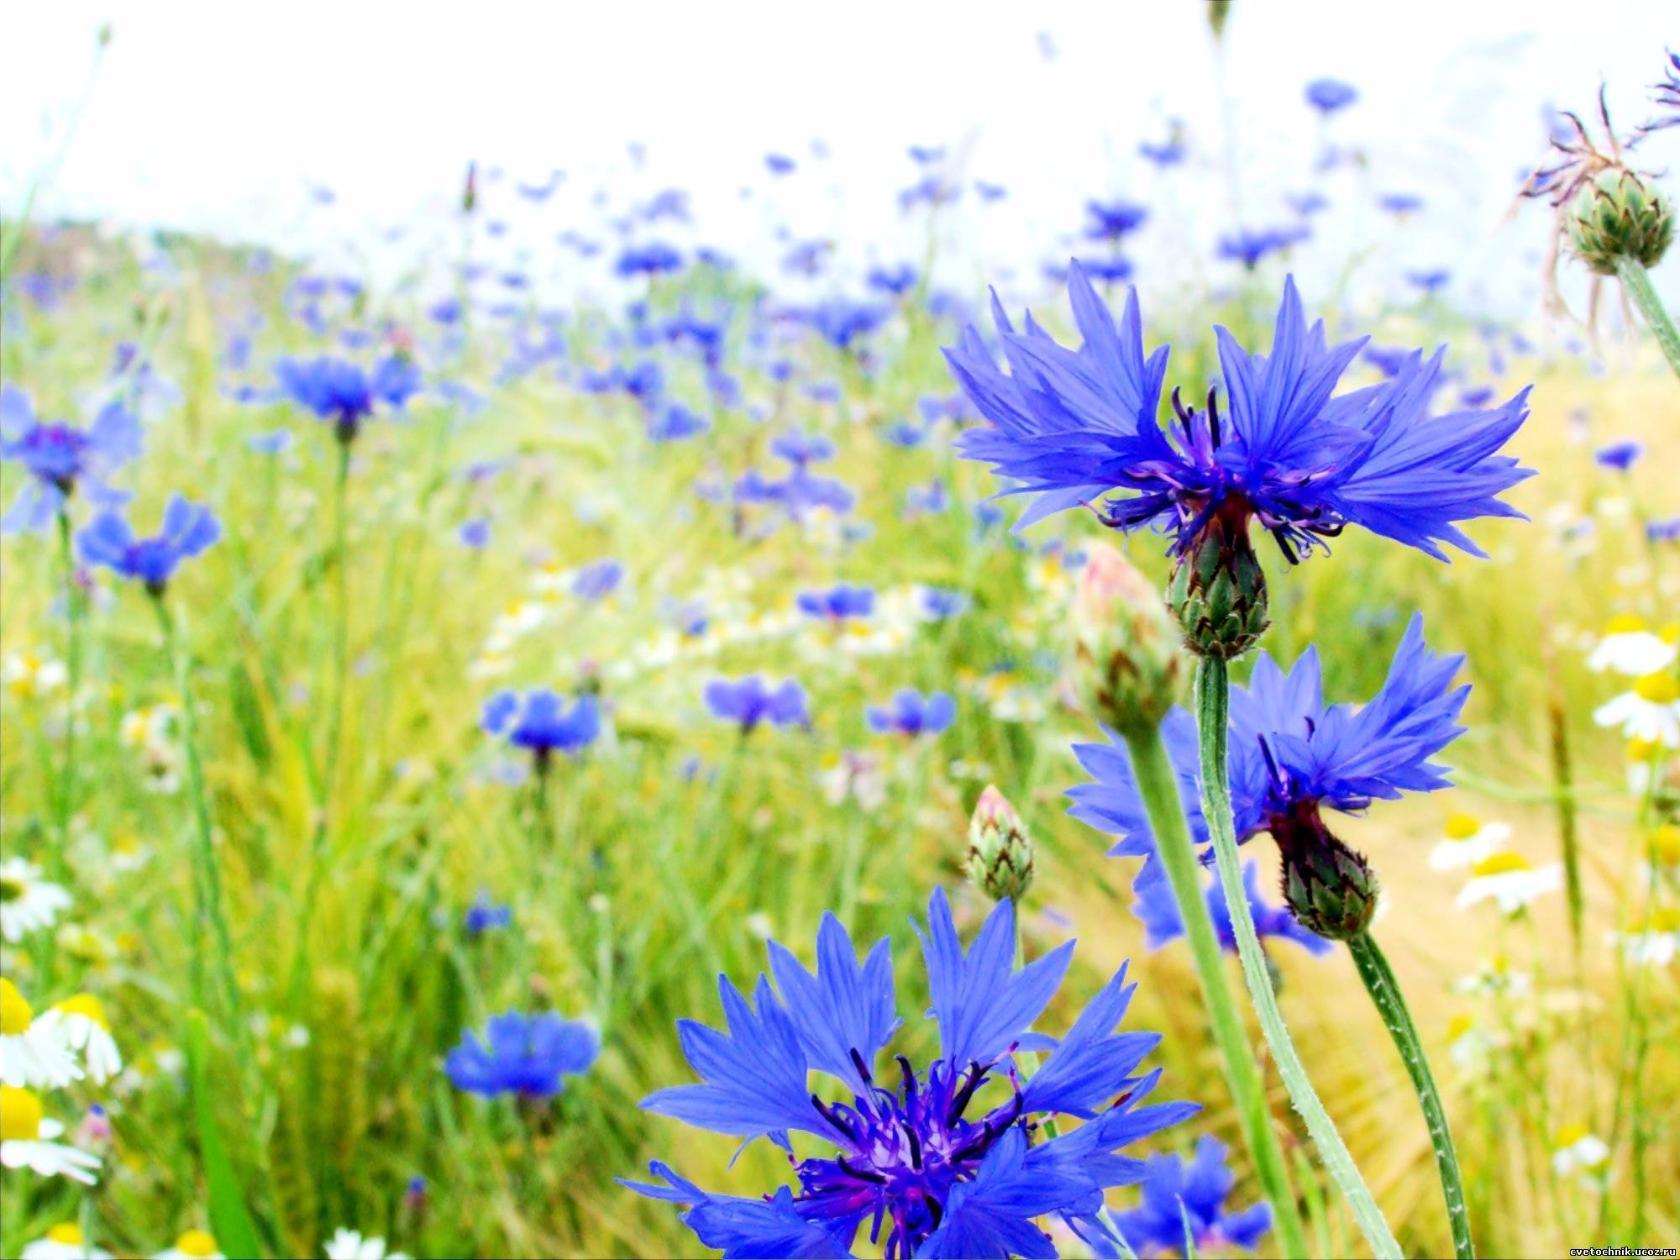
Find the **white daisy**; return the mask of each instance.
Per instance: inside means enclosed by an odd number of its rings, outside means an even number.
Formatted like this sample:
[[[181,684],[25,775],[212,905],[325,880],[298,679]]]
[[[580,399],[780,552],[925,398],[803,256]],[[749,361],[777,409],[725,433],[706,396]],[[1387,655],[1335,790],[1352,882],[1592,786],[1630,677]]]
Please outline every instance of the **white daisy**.
[[[74,1221],[52,1226],[43,1237],[25,1245],[20,1252],[20,1260],[112,1260],[112,1253],[88,1244],[80,1227]]]
[[[12,857],[0,863],[0,938],[9,943],[19,943],[27,933],[52,926],[60,913],[71,904],[71,897],[62,887],[43,879],[40,868],[20,857]]]
[[[153,1256],[153,1260],[226,1260],[213,1237],[209,1232],[197,1229],[189,1229],[178,1238],[174,1246]]]
[[[1579,1175],[1583,1180],[1594,1182],[1602,1181],[1608,1175],[1611,1152],[1606,1143],[1583,1126],[1570,1124],[1554,1136],[1552,1161],[1555,1172],[1564,1177]]]
[[[1620,949],[1627,962],[1637,966],[1667,967],[1680,953],[1680,912],[1670,908],[1662,908],[1652,912],[1639,930],[1625,933],[1610,933],[1606,939],[1612,947]]]
[[[0,683],[20,699],[44,695],[63,686],[68,676],[66,666],[60,661],[41,657],[30,651],[8,653],[0,665]]]
[[[1450,871],[1472,866],[1504,847],[1512,833],[1510,826],[1501,822],[1484,822],[1468,813],[1454,813],[1448,817],[1443,832],[1443,837],[1430,851],[1427,864],[1436,871]]]
[[[1511,969],[1508,958],[1500,955],[1478,966],[1477,970],[1459,979],[1453,986],[1456,991],[1468,994],[1522,998],[1532,991],[1532,977],[1530,973]]]
[[[17,1088],[61,1088],[82,1077],[83,1073],[72,1052],[71,1040],[63,1021],[50,1011],[37,1020],[28,1001],[9,979],[0,976],[0,1083]]]
[[[83,992],[54,1005],[51,1013],[58,1015],[65,1031],[69,1044],[82,1052],[89,1076],[97,1084],[103,1084],[121,1072],[123,1064],[102,1005],[96,996]]]
[[[1562,882],[1562,866],[1556,863],[1534,868],[1518,853],[1507,851],[1493,854],[1475,865],[1471,871],[1471,878],[1457,896],[1457,906],[1464,907],[1490,899],[1495,901],[1502,913],[1514,916],[1540,895],[1559,890]]]
[[[1610,670],[1635,677],[1664,671],[1675,661],[1677,653],[1676,639],[1680,637],[1680,627],[1670,627],[1659,633],[1654,633],[1635,615],[1614,618],[1588,658],[1588,667],[1595,672]]]
[[[1625,737],[1669,748],[1680,748],[1680,682],[1671,671],[1645,674],[1634,682],[1633,689],[1611,699],[1594,711],[1594,721],[1598,726],[1619,728]]]
[[[62,1176],[90,1185],[96,1182],[95,1172],[100,1164],[98,1157],[54,1140],[63,1134],[63,1125],[45,1117],[41,1103],[32,1091],[0,1084],[0,1166],[13,1169],[27,1168],[43,1177]]]
[[[385,1241],[382,1237],[364,1238],[356,1231],[339,1228],[325,1246],[325,1260],[409,1260],[404,1252],[387,1252]]]

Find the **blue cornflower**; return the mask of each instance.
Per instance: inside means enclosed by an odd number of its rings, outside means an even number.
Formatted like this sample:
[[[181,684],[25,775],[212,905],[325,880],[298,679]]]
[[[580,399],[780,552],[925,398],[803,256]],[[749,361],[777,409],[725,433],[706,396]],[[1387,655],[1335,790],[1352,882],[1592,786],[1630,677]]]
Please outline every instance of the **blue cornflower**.
[[[678,271],[683,263],[682,255],[673,247],[659,242],[653,242],[641,246],[628,248],[621,252],[615,263],[615,273],[621,277],[630,278],[639,275],[653,276]]]
[[[529,750],[539,772],[545,771],[556,751],[574,757],[598,737],[600,728],[599,704],[594,696],[585,694],[577,698],[568,711],[562,697],[548,689],[535,689],[521,696],[511,691],[502,691],[492,696],[484,706],[480,725],[486,733],[503,738],[513,747]]]
[[[818,462],[825,462],[834,458],[836,451],[835,445],[829,438],[819,435],[811,436],[798,431],[793,431],[777,436],[770,444],[770,452],[797,468],[803,468]]]
[[[1292,194],[1285,197],[1292,211],[1304,218],[1308,218],[1326,209],[1330,204],[1328,198],[1315,190],[1300,194]]]
[[[1008,191],[1006,186],[982,180],[976,180],[973,184],[983,203],[992,203],[1007,197]]]
[[[966,591],[934,587],[923,587],[920,591],[920,613],[926,620],[941,621],[964,612],[972,601]]]
[[[1138,153],[1159,168],[1165,168],[1182,164],[1187,155],[1183,124],[1179,119],[1172,119],[1169,124],[1167,140],[1160,143],[1146,141],[1139,144]]]
[[[1359,98],[1359,93],[1352,85],[1329,77],[1312,80],[1305,88],[1305,98],[1311,106],[1327,116],[1354,104]]]
[[[1420,195],[1402,192],[1392,192],[1380,195],[1377,199],[1379,207],[1397,216],[1403,216],[1420,210],[1425,203]]]
[[[793,172],[798,167],[795,159],[781,153],[767,153],[764,158],[765,165],[770,174],[774,176],[784,176]]]
[[[487,893],[480,891],[474,901],[467,909],[463,918],[464,927],[469,937],[477,937],[491,930],[507,927],[512,921],[511,906],[505,903],[499,904],[492,902]]]
[[[1450,282],[1452,272],[1442,269],[1420,271],[1408,271],[1406,277],[1408,282],[1428,295],[1432,295],[1440,291]]]
[[[810,720],[805,694],[795,679],[788,679],[773,690],[759,674],[735,680],[717,679],[708,683],[703,692],[706,705],[715,716],[736,723],[743,735],[748,734],[765,721],[774,726],[809,726]]]
[[[1149,211],[1147,206],[1122,199],[1106,202],[1091,198],[1086,204],[1088,223],[1085,234],[1089,240],[1115,242],[1137,229],[1148,219]]]
[[[593,602],[604,598],[616,590],[621,583],[624,575],[624,565],[613,559],[609,558],[592,563],[581,568],[574,574],[570,587],[571,593],[582,599]]]
[[[308,360],[281,360],[275,368],[280,392],[324,421],[332,423],[339,442],[349,443],[358,435],[362,424],[382,405],[400,410],[420,387],[419,370],[409,356],[399,354],[383,357],[368,370],[355,363],[326,356]]]
[[[1146,878],[1142,872],[1133,889],[1138,899],[1131,908],[1146,929],[1146,943],[1150,949],[1158,949],[1184,934],[1183,924],[1171,886],[1157,863],[1148,862]],[[1262,940],[1272,937],[1293,941],[1316,955],[1331,951],[1332,943],[1302,927],[1286,907],[1267,903],[1258,888],[1258,866],[1250,861],[1244,865],[1244,887],[1257,936]],[[1206,889],[1205,899],[1219,943],[1226,952],[1235,954],[1237,950],[1231,916],[1221,883],[1215,877]]]
[[[1084,261],[1084,269],[1088,277],[1106,284],[1122,282],[1128,279],[1133,275],[1135,268],[1130,260],[1120,256],[1110,258],[1089,260]]]
[[[1105,1188],[1140,1181],[1147,1165],[1119,1150],[1194,1114],[1194,1103],[1141,1104],[1161,1073],[1136,1071],[1160,1038],[1150,1032],[1114,1032],[1132,993],[1123,966],[1059,1041],[1032,1030],[1069,965],[1072,942],[1018,970],[1014,965],[1015,910],[1007,899],[994,908],[965,954],[943,891],[934,891],[921,938],[941,1054],[923,1071],[898,1054],[896,1088],[877,1080],[876,1061],[898,1028],[889,943],[882,939],[860,965],[847,931],[829,914],[819,927],[814,974],[778,943],[768,944],[775,985],[761,975],[750,1002],[725,976],[718,982],[729,1034],[686,1019],[677,1026],[685,1054],[703,1082],[660,1090],[642,1103],[651,1111],[746,1140],[767,1137],[788,1152],[798,1186],[751,1198],[710,1194],[656,1161],[650,1168],[666,1185],[627,1183],[642,1194],[689,1206],[683,1219],[703,1244],[733,1256],[848,1256],[861,1226],[888,1257],[1054,1257],[1057,1250],[1035,1221],[1057,1216],[1088,1243],[1113,1237],[1099,1217]],[[1084,1122],[1054,1139],[1032,1141],[1044,1118],[1059,1112]],[[813,1070],[838,1080],[851,1101],[827,1101],[808,1079]],[[835,1150],[797,1158],[788,1134],[807,1133]],[[1030,1081],[1023,1081],[1017,1054],[1046,1050],[1050,1053]]]
[[[878,733],[896,733],[912,738],[922,735],[935,735],[947,729],[955,719],[955,705],[951,696],[945,693],[935,693],[925,697],[914,689],[905,688],[896,692],[889,706],[868,706],[866,716],[870,729]]]
[[[842,583],[828,589],[803,592],[797,596],[797,607],[805,615],[838,623],[849,619],[869,617],[874,610],[875,594],[871,588]]]
[[[1230,705],[1230,784],[1236,836],[1240,844],[1263,832],[1270,833],[1283,853],[1286,901],[1301,915],[1289,888],[1291,870],[1300,862],[1325,850],[1345,851],[1321,819],[1321,808],[1358,814],[1375,799],[1396,800],[1405,792],[1435,791],[1450,786],[1445,767],[1429,760],[1463,732],[1457,721],[1470,687],[1452,685],[1464,657],[1436,655],[1424,643],[1421,616],[1414,615],[1398,647],[1381,690],[1364,707],[1324,703],[1317,649],[1309,647],[1287,674],[1262,650],[1247,687],[1232,687]],[[1146,857],[1137,885],[1162,878],[1153,860],[1154,842],[1123,741],[1112,735],[1108,744],[1076,745],[1075,753],[1093,782],[1070,789],[1073,816],[1119,838],[1109,855]],[[1194,719],[1183,708],[1174,708],[1161,730],[1193,838],[1205,844],[1209,836],[1200,804],[1197,740]],[[1305,925],[1326,935],[1319,923]]]
[[[649,437],[655,441],[668,442],[681,441],[706,432],[710,426],[709,421],[681,404],[671,402],[663,410],[649,417],[647,429]]]
[[[457,531],[457,538],[462,545],[475,550],[482,549],[490,543],[492,535],[492,526],[488,519],[480,517],[464,522]]]
[[[104,479],[120,465],[138,456],[142,446],[139,420],[116,400],[106,404],[86,430],[61,423],[47,423],[37,420],[28,393],[10,384],[0,385],[0,459],[19,461],[30,475],[10,509],[0,519],[0,534],[46,528],[78,486],[98,508],[115,508],[128,496],[107,486]]]
[[[892,296],[901,296],[914,288],[918,279],[916,271],[909,263],[902,263],[894,266],[876,266],[869,271],[865,281],[870,287]]]
[[[149,594],[160,596],[182,560],[200,554],[220,538],[220,526],[210,509],[175,494],[166,505],[159,534],[137,538],[124,518],[114,513],[103,513],[77,534],[77,547],[82,560],[91,565],[108,568],[121,576],[143,583]]]
[[[1223,327],[1217,331],[1229,412],[1222,417],[1212,390],[1204,412],[1172,399],[1183,432],[1170,437],[1156,420],[1167,363],[1167,347],[1144,356],[1138,299],[1132,291],[1119,327],[1076,263],[1068,287],[1084,345],[1077,351],[1062,347],[1032,321],[1018,335],[994,299],[998,333],[1011,373],[1004,373],[973,328],[946,354],[955,377],[990,425],[963,433],[959,450],[1018,483],[1004,492],[1034,495],[1020,526],[1073,506],[1090,505],[1115,488],[1132,493],[1102,503],[1098,519],[1124,531],[1149,525],[1174,536],[1174,550],[1182,554],[1214,525],[1245,536],[1250,519],[1272,533],[1290,561],[1352,523],[1445,560],[1441,542],[1483,555],[1454,522],[1476,517],[1521,515],[1496,496],[1532,473],[1498,452],[1527,416],[1526,389],[1499,408],[1429,417],[1430,398],[1441,380],[1444,349],[1427,362],[1415,352],[1392,381],[1331,397],[1363,339],[1329,347],[1322,323],[1308,328],[1293,280],[1287,281],[1270,354],[1252,355]]]
[[[482,1095],[515,1094],[524,1099],[550,1098],[563,1092],[563,1076],[585,1073],[600,1054],[599,1037],[586,1022],[565,1020],[552,1012],[529,1016],[515,1011],[491,1017],[482,1038],[471,1030],[464,1033],[460,1044],[449,1052],[443,1068],[457,1089]]]
[[[1597,450],[1594,455],[1595,462],[1603,467],[1623,472],[1627,472],[1644,453],[1643,443],[1629,439],[1613,443]]]
[[[1271,1224],[1271,1208],[1263,1201],[1241,1212],[1224,1212],[1224,1204],[1234,1186],[1236,1177],[1225,1165],[1227,1148],[1211,1135],[1199,1138],[1194,1158],[1187,1163],[1174,1153],[1149,1157],[1143,1182],[1140,1207],[1115,1214],[1115,1225],[1138,1255],[1184,1254],[1187,1233],[1197,1255],[1223,1255],[1233,1246],[1252,1251]]]
[[[1221,236],[1218,245],[1219,257],[1240,262],[1249,270],[1253,270],[1267,255],[1287,249],[1309,237],[1310,233],[1303,225],[1261,229],[1241,229]]]
[[[836,297],[813,306],[803,313],[804,321],[834,348],[844,351],[852,349],[854,345],[878,329],[891,316],[891,308],[881,303],[860,302],[844,297]]]

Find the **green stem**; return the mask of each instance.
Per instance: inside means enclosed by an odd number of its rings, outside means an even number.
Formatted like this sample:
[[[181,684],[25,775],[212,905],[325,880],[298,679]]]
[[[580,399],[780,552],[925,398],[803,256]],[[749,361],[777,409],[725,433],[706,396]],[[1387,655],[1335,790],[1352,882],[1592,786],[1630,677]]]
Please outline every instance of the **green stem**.
[[[1295,1257],[1309,1255],[1304,1228],[1266,1096],[1260,1065],[1248,1042],[1204,896],[1197,863],[1177,787],[1177,778],[1158,731],[1125,735],[1132,766],[1161,861],[1173,891],[1243,1134],[1265,1195],[1271,1203],[1283,1254]]]
[[[1662,304],[1651,282],[1646,268],[1633,258],[1623,255],[1617,258],[1617,268],[1624,290],[1641,312],[1673,370],[1680,376],[1680,330]]]
[[[331,808],[341,741],[348,683],[348,629],[349,609],[347,535],[347,507],[350,442],[340,439],[338,446],[338,460],[334,496],[334,518],[335,618],[333,652],[334,693],[322,779],[323,815]]]
[[[1360,975],[1384,1020],[1405,1065],[1419,1099],[1431,1140],[1450,1224],[1455,1254],[1461,1260],[1472,1260],[1475,1254],[1460,1170],[1445,1111],[1420,1040],[1402,992],[1386,958],[1369,932],[1364,932],[1346,942]]]
[[[1219,876],[1229,910],[1244,977],[1271,1052],[1295,1109],[1300,1113],[1326,1167],[1344,1197],[1373,1252],[1386,1260],[1400,1260],[1402,1253],[1370,1191],[1310,1081],[1283,1020],[1252,919],[1237,852],[1228,780],[1228,665],[1224,659],[1210,656],[1201,658],[1195,679],[1204,811],[1214,847]]]
[[[52,854],[52,879],[64,883],[69,871],[68,858],[77,787],[76,706],[81,677],[81,648],[86,601],[77,582],[69,513],[62,503],[56,516],[62,563],[67,619],[65,723],[62,767],[54,799],[57,841]]]

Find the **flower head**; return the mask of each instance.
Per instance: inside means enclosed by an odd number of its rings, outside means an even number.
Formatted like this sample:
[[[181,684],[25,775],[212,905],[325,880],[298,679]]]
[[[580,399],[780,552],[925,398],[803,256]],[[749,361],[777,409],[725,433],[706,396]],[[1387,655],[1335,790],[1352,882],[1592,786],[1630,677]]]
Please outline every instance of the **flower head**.
[[[29,933],[52,927],[61,913],[71,905],[70,895],[62,886],[44,879],[41,868],[21,857],[13,856],[0,861],[0,938],[10,944],[17,944]]]
[[[829,589],[808,591],[799,594],[796,601],[798,609],[807,616],[826,620],[833,623],[840,623],[850,619],[868,617],[873,613],[875,605],[875,592],[870,588],[841,583]]]
[[[935,891],[922,941],[941,1054],[923,1071],[898,1054],[895,1086],[877,1076],[877,1060],[897,1030],[890,946],[881,940],[860,965],[846,930],[830,915],[819,928],[814,974],[778,943],[768,945],[775,984],[761,975],[750,1002],[727,978],[719,978],[728,1034],[688,1020],[678,1024],[684,1051],[703,1082],[660,1090],[642,1103],[652,1111],[747,1140],[766,1136],[788,1152],[797,1184],[754,1199],[710,1194],[658,1162],[651,1167],[665,1185],[629,1183],[642,1194],[687,1205],[684,1219],[702,1243],[731,1255],[847,1256],[861,1226],[889,1257],[1055,1255],[1036,1218],[1058,1216],[1087,1240],[1110,1237],[1098,1216],[1105,1187],[1137,1182],[1146,1166],[1119,1150],[1193,1114],[1194,1104],[1139,1105],[1160,1075],[1136,1070],[1159,1039],[1154,1033],[1114,1033],[1132,992],[1122,967],[1058,1042],[1032,1030],[1069,965],[1071,942],[1018,970],[1013,963],[1014,903],[998,903],[965,953],[943,892]],[[1054,1139],[1031,1141],[1043,1118],[1056,1112],[1084,1122]],[[850,1100],[829,1101],[808,1080],[812,1070],[836,1079]],[[1050,1051],[1032,1080],[1022,1080],[1020,1051]],[[832,1150],[800,1157],[788,1136],[795,1131]]]
[[[1240,1212],[1226,1212],[1225,1203],[1235,1185],[1235,1175],[1225,1166],[1227,1147],[1209,1135],[1199,1139],[1193,1159],[1186,1161],[1176,1154],[1153,1155],[1147,1162],[1140,1207],[1116,1214],[1115,1224],[1137,1254],[1184,1253],[1187,1237],[1198,1255],[1224,1255],[1232,1246],[1251,1251],[1271,1225],[1271,1209],[1264,1201]]]
[[[324,356],[309,360],[282,360],[275,368],[281,393],[334,427],[336,437],[347,444],[357,436],[364,421],[382,406],[400,410],[420,386],[419,373],[412,359],[399,353],[381,359],[368,369],[349,361]]]
[[[805,693],[795,680],[788,679],[774,689],[758,674],[736,680],[716,679],[706,685],[703,698],[709,710],[716,716],[736,723],[744,735],[766,722],[775,726],[808,726],[810,722]]]
[[[947,729],[955,719],[955,704],[949,694],[935,693],[924,697],[920,692],[907,688],[897,691],[889,706],[869,706],[866,714],[870,729],[878,733],[895,733],[913,738],[920,735],[935,735]]]
[[[122,577],[141,582],[150,594],[161,595],[181,562],[204,552],[221,537],[221,527],[209,508],[174,495],[166,506],[158,535],[137,538],[125,519],[114,513],[104,513],[76,535],[80,558],[91,565],[108,568]]]
[[[600,729],[599,704],[593,695],[579,696],[568,709],[563,698],[551,690],[535,689],[521,696],[511,691],[498,692],[485,705],[480,725],[486,733],[505,738],[511,746],[530,751],[539,769],[545,768],[555,751],[574,757],[596,739]]]
[[[599,1054],[599,1039],[593,1028],[585,1022],[565,1020],[551,1012],[532,1016],[511,1012],[490,1018],[482,1039],[472,1031],[465,1032],[461,1044],[449,1052],[443,1067],[454,1085],[463,1091],[487,1095],[510,1093],[529,1098],[549,1098],[563,1092],[563,1076],[586,1072]]]
[[[1359,94],[1356,88],[1340,80],[1324,77],[1307,83],[1304,94],[1309,105],[1327,116],[1348,107],[1357,102]]]
[[[43,1177],[63,1176],[90,1186],[95,1183],[100,1161],[98,1157],[56,1140],[64,1132],[62,1123],[46,1117],[38,1095],[27,1089],[0,1084],[0,1166],[11,1169],[26,1168]]]
[[[87,429],[37,420],[29,395],[14,385],[0,385],[0,459],[20,462],[30,477],[0,523],[0,533],[39,530],[47,525],[79,486],[99,507],[118,507],[128,496],[105,485],[105,477],[141,452],[141,431],[138,419],[118,401],[107,402]]]
[[[1232,687],[1230,705],[1230,781],[1235,829],[1239,843],[1263,832],[1273,835],[1284,857],[1284,897],[1305,927],[1335,939],[1367,924],[1374,909],[1375,882],[1362,860],[1329,832],[1320,811],[1361,812],[1375,799],[1397,799],[1405,792],[1437,790],[1449,786],[1445,767],[1430,759],[1463,731],[1456,723],[1470,688],[1452,684],[1464,658],[1434,655],[1424,642],[1421,617],[1414,616],[1396,651],[1383,687],[1364,707],[1324,703],[1317,650],[1309,648],[1286,674],[1262,652],[1247,687]],[[1073,816],[1120,837],[1110,855],[1149,857],[1137,880],[1154,879],[1154,842],[1124,743],[1115,737],[1109,744],[1076,746],[1075,753],[1094,782],[1071,789]],[[1209,836],[1200,804],[1195,720],[1177,708],[1161,727],[1193,836],[1204,843]],[[1338,906],[1313,911],[1315,898],[1333,890],[1345,899]]]
[[[1498,452],[1527,415],[1526,390],[1499,408],[1429,417],[1430,400],[1442,379],[1443,350],[1428,360],[1415,353],[1384,384],[1331,396],[1364,340],[1329,346],[1322,322],[1308,327],[1294,283],[1287,282],[1269,354],[1251,354],[1224,328],[1217,330],[1227,400],[1223,415],[1214,391],[1202,410],[1172,399],[1181,431],[1171,436],[1157,422],[1168,352],[1164,346],[1144,357],[1138,297],[1132,291],[1118,326],[1076,263],[1070,272],[1069,291],[1084,346],[1069,351],[1030,320],[1019,335],[994,301],[999,337],[1011,372],[1002,372],[973,328],[947,354],[954,376],[991,425],[964,433],[960,451],[1018,483],[1004,492],[1035,496],[1020,525],[1120,490],[1096,510],[1105,524],[1128,531],[1147,525],[1171,534],[1181,555],[1217,521],[1245,534],[1251,520],[1272,534],[1291,562],[1352,523],[1445,560],[1442,543],[1482,555],[1455,522],[1482,516],[1518,515],[1496,496],[1530,474]]]

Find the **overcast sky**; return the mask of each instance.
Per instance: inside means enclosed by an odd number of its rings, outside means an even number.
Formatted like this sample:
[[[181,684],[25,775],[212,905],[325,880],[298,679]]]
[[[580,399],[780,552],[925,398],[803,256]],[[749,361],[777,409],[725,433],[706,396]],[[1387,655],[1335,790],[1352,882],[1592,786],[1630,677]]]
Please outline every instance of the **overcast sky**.
[[[1404,5],[1297,0],[1236,4],[1225,43],[1223,79],[1200,3],[755,5],[474,3],[465,7],[370,3],[241,5],[149,2],[143,6],[67,2],[13,6],[0,99],[0,202],[10,214],[56,151],[93,59],[96,29],[109,16],[115,31],[72,148],[42,197],[45,210],[258,239],[336,259],[416,248],[446,219],[470,158],[533,182],[557,168],[568,175],[555,199],[536,209],[492,187],[488,210],[513,222],[505,247],[599,224],[598,189],[617,207],[666,185],[690,190],[703,237],[761,265],[776,255],[770,224],[845,239],[852,260],[910,256],[917,239],[898,214],[894,193],[914,179],[907,144],[946,144],[962,154],[962,173],[1009,186],[1008,202],[963,216],[959,244],[981,270],[1064,255],[1086,196],[1126,192],[1153,203],[1157,217],[1135,246],[1145,277],[1204,266],[1214,240],[1238,215],[1254,227],[1283,219],[1283,195],[1311,187],[1321,131],[1300,97],[1306,80],[1330,74],[1358,85],[1363,99],[1333,123],[1332,139],[1367,151],[1372,166],[1328,177],[1335,213],[1321,223],[1323,266],[1379,239],[1386,243],[1375,272],[1450,267],[1460,298],[1506,308],[1530,299],[1544,216],[1533,206],[1512,225],[1506,216],[1518,172],[1542,155],[1542,104],[1587,109],[1602,77],[1626,127],[1647,116],[1646,91],[1680,33],[1674,0],[1425,0]],[[1162,137],[1169,117],[1183,119],[1199,160],[1165,181],[1135,155],[1138,140]],[[1427,210],[1393,237],[1370,202],[1387,190],[1422,194]],[[771,183],[761,161],[769,149],[805,159],[795,176]],[[337,202],[313,207],[310,186],[330,186]],[[396,246],[380,234],[406,222],[411,234]],[[626,155],[631,140],[647,147],[640,171]],[[1677,144],[1650,155],[1680,165]],[[1673,261],[1660,282],[1679,297]],[[819,137],[831,156],[808,160]]]

